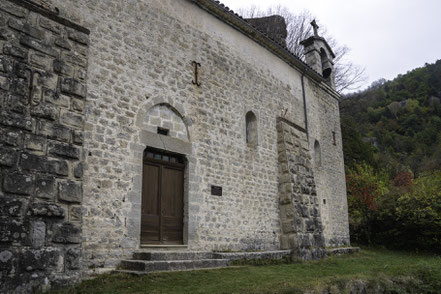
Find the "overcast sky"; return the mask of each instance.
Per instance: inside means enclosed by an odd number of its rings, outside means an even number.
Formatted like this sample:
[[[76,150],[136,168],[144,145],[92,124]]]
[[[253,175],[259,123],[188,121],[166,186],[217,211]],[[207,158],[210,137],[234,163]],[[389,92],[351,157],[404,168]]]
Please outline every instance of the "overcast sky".
[[[367,85],[381,78],[392,79],[399,74],[423,65],[427,63],[432,63],[441,58],[441,0],[219,0],[224,4],[237,12],[241,8],[245,8],[254,5],[264,9],[270,6],[275,6],[279,4],[288,8],[295,13],[304,10],[308,10],[317,18],[318,24],[326,27],[328,32],[341,44],[347,45],[351,50],[348,56],[352,62],[366,68],[366,73],[368,77]]]

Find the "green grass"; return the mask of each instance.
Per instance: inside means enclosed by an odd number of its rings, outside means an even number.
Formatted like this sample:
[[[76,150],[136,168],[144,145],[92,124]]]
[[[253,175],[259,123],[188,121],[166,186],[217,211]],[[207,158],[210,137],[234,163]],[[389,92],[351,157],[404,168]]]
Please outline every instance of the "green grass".
[[[360,279],[366,281],[377,281],[383,279],[392,279],[400,277],[413,277],[424,282],[425,290],[418,293],[436,293],[436,289],[441,289],[441,257],[437,256],[402,252],[396,252],[379,249],[364,249],[359,253],[352,255],[336,257],[331,257],[326,260],[301,263],[287,263],[283,261],[279,264],[251,265],[222,269],[185,272],[157,273],[140,276],[120,275],[101,275],[94,279],[83,282],[75,287],[51,292],[52,293],[189,293],[296,293],[305,289],[322,289],[328,285],[342,285],[347,281],[353,279]]]

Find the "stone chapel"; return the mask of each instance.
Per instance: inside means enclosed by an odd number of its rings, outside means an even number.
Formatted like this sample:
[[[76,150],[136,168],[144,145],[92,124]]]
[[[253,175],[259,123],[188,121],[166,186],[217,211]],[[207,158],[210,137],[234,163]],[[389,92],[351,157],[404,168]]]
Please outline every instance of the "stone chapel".
[[[315,34],[301,43],[305,49],[305,62],[286,49],[286,24],[281,16],[245,20],[215,0],[1,0],[0,5],[0,292],[20,293],[75,283],[92,274],[118,269],[147,270],[149,262],[133,262],[137,260],[153,260],[162,254],[169,260],[197,259],[199,267],[224,264],[215,260],[225,252],[283,252],[301,260],[323,258],[327,247],[350,246],[338,94],[335,89],[333,63],[334,53],[313,22]],[[177,262],[175,270],[185,266]]]

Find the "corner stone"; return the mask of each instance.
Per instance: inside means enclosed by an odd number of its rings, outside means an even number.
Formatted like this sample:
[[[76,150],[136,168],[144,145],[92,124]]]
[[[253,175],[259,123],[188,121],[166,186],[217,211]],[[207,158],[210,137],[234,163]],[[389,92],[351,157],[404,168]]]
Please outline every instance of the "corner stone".
[[[82,186],[80,182],[76,182],[68,180],[64,181],[60,181],[58,184],[58,195],[59,199],[67,202],[80,203],[82,200]]]

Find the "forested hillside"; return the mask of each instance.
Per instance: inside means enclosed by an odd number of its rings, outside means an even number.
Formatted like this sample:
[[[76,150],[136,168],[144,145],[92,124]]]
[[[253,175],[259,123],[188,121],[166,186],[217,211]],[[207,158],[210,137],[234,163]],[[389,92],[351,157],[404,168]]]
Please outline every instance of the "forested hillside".
[[[346,166],[352,166],[354,161],[360,162],[364,161],[377,168],[385,168],[390,170],[392,176],[404,171],[410,171],[416,176],[427,170],[441,169],[441,59],[433,64],[427,64],[423,67],[415,69],[390,81],[380,80],[374,83],[365,91],[345,96],[340,105],[341,110],[345,160]]]
[[[434,63],[415,69],[390,81],[380,80],[364,91],[346,96],[341,102],[342,127],[346,172],[351,240],[357,243],[373,244],[402,249],[441,252],[441,59]]]

